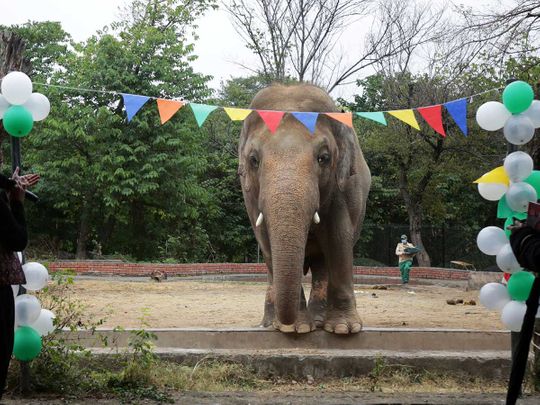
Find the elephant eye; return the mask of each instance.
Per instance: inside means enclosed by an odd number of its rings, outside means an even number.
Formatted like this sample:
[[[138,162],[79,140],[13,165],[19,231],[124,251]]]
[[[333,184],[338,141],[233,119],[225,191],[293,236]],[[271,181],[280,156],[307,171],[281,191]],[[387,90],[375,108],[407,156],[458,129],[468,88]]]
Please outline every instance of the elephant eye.
[[[251,167],[255,168],[255,169],[259,167],[259,160],[256,155],[250,155],[249,158],[249,160]]]
[[[328,153],[323,153],[319,155],[317,159],[320,166],[327,165],[330,161],[330,154]]]

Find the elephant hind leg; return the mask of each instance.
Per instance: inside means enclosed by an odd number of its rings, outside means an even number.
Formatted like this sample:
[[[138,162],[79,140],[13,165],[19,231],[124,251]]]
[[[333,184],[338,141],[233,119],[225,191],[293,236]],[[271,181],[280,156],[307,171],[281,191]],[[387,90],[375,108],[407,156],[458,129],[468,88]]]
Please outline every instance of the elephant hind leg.
[[[267,327],[272,326],[275,318],[275,310],[274,305],[275,295],[272,283],[269,282],[267,289],[265,300],[264,311],[264,315],[262,320],[260,324],[261,327]]]
[[[312,286],[309,299],[308,310],[312,317],[316,326],[318,327],[322,327],[326,316],[327,306],[328,273],[324,263],[324,258],[321,257],[312,261],[310,265],[312,276]]]

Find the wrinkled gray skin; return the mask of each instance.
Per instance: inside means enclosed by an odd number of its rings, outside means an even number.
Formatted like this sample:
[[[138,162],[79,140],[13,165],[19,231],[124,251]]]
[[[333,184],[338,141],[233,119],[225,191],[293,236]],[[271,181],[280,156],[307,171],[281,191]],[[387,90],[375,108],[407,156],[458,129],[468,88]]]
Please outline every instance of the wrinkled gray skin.
[[[341,334],[355,333],[361,331],[362,323],[356,308],[352,271],[353,247],[359,236],[371,180],[370,172],[362,153],[354,130],[328,117],[320,115],[313,135],[290,114],[286,114],[276,132],[272,135],[258,114],[252,113],[244,122],[239,145],[239,173],[247,211],[257,239],[261,247],[269,273],[269,282],[262,326],[272,325],[283,332],[307,333],[322,325],[326,331]],[[259,91],[249,108],[262,110],[336,112],[335,104],[325,91],[312,85],[281,86],[275,85]],[[312,290],[307,304],[301,282],[302,277],[309,269],[312,273]],[[254,226],[261,211],[265,219],[259,227]],[[316,211],[320,217],[320,224],[315,224],[313,218]]]

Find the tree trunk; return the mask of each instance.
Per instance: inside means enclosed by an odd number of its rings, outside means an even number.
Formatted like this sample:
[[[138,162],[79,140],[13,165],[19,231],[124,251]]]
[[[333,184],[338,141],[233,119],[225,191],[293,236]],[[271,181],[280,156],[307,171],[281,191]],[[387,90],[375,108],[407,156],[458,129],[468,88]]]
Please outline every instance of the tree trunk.
[[[422,215],[421,208],[416,204],[410,204],[412,205],[407,207],[409,220],[410,239],[413,244],[418,247],[422,247],[422,251],[417,254],[416,256],[419,266],[426,267],[431,267],[431,262],[430,257],[428,253],[424,247],[421,234],[422,224]]]
[[[29,75],[31,68],[30,61],[24,57],[25,44],[22,38],[12,32],[0,32],[0,79],[12,71],[21,71]],[[4,140],[9,138],[7,133],[2,125],[0,125],[0,148]],[[3,154],[0,152],[0,169],[3,164]]]
[[[89,232],[89,209],[87,205],[85,205],[81,216],[79,224],[79,228],[77,242],[76,259],[81,260],[85,260],[87,257],[87,248],[86,250],[88,240]]]

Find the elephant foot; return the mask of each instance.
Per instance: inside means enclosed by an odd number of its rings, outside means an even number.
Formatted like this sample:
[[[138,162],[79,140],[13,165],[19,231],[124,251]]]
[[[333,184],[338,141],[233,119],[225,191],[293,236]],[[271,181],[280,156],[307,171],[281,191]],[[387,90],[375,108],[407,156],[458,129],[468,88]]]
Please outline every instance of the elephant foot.
[[[316,327],[319,328],[323,327],[326,313],[327,309],[327,304],[326,299],[322,300],[310,300],[308,307],[308,310],[313,320]]]
[[[324,324],[324,329],[325,331],[337,334],[351,334],[360,332],[362,328],[362,322],[355,308],[345,311],[333,309],[329,309]]]
[[[294,324],[288,325],[283,324],[276,319],[274,319],[273,324],[274,328],[284,333],[297,333],[299,334],[308,333],[316,329],[315,324],[310,314],[306,311],[300,311],[297,318],[296,322]]]

